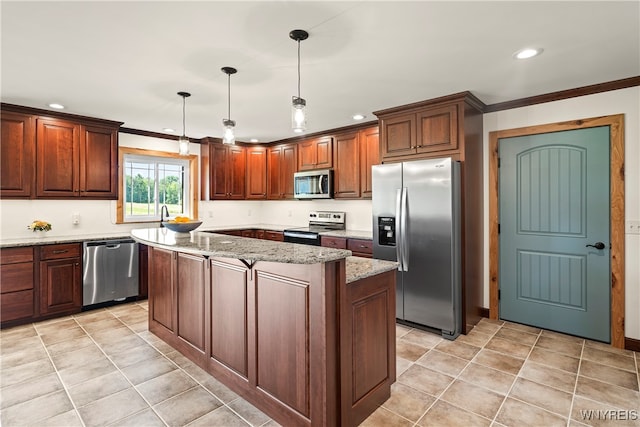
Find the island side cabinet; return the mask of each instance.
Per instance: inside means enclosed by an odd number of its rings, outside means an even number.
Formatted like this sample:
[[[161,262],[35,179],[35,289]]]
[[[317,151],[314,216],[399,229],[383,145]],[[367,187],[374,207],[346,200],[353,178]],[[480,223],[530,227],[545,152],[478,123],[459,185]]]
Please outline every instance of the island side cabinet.
[[[149,330],[282,425],[293,426],[354,426],[359,424],[390,396],[390,387],[395,379],[395,271],[390,271],[349,284],[345,283],[345,259],[315,264],[295,264],[266,261],[253,261],[183,253],[149,246]]]

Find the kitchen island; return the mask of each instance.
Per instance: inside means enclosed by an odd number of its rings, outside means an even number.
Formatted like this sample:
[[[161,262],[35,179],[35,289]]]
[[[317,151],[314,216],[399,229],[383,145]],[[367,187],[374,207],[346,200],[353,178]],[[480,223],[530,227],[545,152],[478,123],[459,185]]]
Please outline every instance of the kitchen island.
[[[132,230],[132,237],[149,248],[149,329],[201,367],[282,425],[319,426],[358,425],[390,396],[390,386],[395,380],[395,263],[350,257],[350,251],[230,236],[203,232],[177,233],[161,228]]]

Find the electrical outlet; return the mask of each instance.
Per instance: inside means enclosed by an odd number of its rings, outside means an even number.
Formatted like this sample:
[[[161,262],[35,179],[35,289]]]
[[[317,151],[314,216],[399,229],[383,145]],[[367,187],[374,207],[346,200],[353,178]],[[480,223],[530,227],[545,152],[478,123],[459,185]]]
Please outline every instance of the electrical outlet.
[[[208,216],[209,218],[213,218],[213,211],[208,211]]]
[[[248,216],[250,217],[252,215],[252,211],[250,208],[248,211]]]
[[[638,220],[632,221],[634,220],[628,220],[630,221],[626,221],[626,233],[629,234],[640,234],[640,221]]]
[[[290,209],[288,212],[288,217],[291,217],[292,216],[292,212]]]
[[[77,225],[80,223],[80,214],[78,213],[73,213],[72,216],[72,224]]]

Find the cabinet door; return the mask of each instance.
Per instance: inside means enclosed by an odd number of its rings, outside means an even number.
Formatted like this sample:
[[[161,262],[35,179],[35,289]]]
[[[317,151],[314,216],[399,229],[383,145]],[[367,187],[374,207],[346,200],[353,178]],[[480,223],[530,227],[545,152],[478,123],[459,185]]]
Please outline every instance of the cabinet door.
[[[316,146],[316,163],[315,168],[321,169],[324,168],[331,168],[333,165],[333,138],[329,137],[318,138],[315,142]]]
[[[360,152],[358,132],[351,133],[337,136],[335,140],[334,155],[334,198],[356,198],[360,197]]]
[[[456,150],[458,147],[458,136],[457,127],[458,123],[457,116],[457,105],[450,105],[442,107],[430,109],[418,114],[417,119],[418,124],[417,129],[417,153],[423,153],[448,150]]]
[[[36,151],[36,196],[41,198],[52,197],[75,197],[79,195],[79,166],[80,126],[70,122],[52,119],[37,119]]]
[[[283,146],[282,147],[282,153],[280,173],[280,188],[282,192],[282,198],[287,199],[294,199],[294,175],[298,170],[297,166],[298,166],[297,160],[298,156],[298,144],[288,144]]]
[[[281,170],[283,158],[283,151],[281,146],[276,147],[272,147],[268,149],[267,158],[267,199],[279,199],[283,198],[283,190],[281,184]]]
[[[235,146],[233,147],[229,147],[229,166],[227,169],[227,186],[229,193],[229,199],[240,200],[245,199],[246,189],[246,152],[243,147]]]
[[[83,126],[80,143],[80,195],[83,197],[105,199],[117,199],[117,175],[118,171],[117,162],[117,131],[111,128],[90,126]]]
[[[68,258],[40,262],[40,311],[41,315],[52,314],[68,314],[81,311],[82,305],[82,294],[81,275],[80,258]]]
[[[174,273],[173,252],[166,250],[151,247],[148,249],[149,275],[149,293],[151,297],[149,300],[149,309],[150,321],[157,322],[168,330],[174,332],[173,306],[174,294]]]
[[[321,246],[325,247],[329,247],[339,249],[347,249],[347,238],[338,237],[326,236],[321,236]]]
[[[312,170],[316,168],[317,156],[317,148],[315,140],[312,139],[303,141],[298,144],[298,171],[308,170]]]
[[[1,164],[0,173],[0,198],[29,198],[32,194],[32,189],[34,178],[35,140],[35,120],[32,116],[10,112],[2,112],[1,119],[0,160]]]
[[[416,137],[415,114],[408,114],[406,115],[383,119],[381,121],[382,143],[381,150],[382,158],[415,154],[416,145]]]
[[[359,134],[360,144],[360,178],[361,198],[372,198],[372,166],[379,164],[379,150],[380,152],[378,127],[361,130]]]
[[[264,236],[265,240],[280,241],[280,242],[284,241],[284,237],[283,232],[271,231],[265,231]]]
[[[227,189],[227,172],[229,160],[227,147],[219,144],[209,144],[211,165],[210,170],[210,197],[212,200],[225,199],[225,200],[229,198],[229,192]]]
[[[176,288],[177,306],[177,323],[176,332],[178,336],[204,354],[205,350],[205,304],[206,300],[205,291],[207,286],[206,271],[208,261],[202,257],[181,253],[177,253],[177,284]]]
[[[247,186],[246,199],[265,199],[267,195],[267,151],[265,147],[251,147],[246,149],[247,161],[247,169],[246,173],[247,179]]]

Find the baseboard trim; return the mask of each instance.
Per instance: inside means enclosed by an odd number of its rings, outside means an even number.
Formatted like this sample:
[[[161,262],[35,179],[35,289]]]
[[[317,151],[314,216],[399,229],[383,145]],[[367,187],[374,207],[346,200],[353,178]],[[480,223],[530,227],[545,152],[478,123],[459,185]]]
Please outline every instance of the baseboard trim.
[[[640,352],[640,340],[631,338],[625,337],[625,349],[637,352]]]

